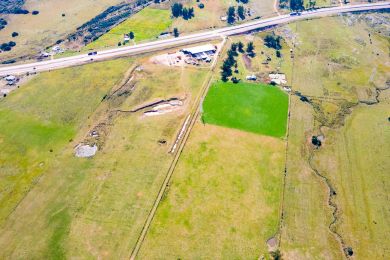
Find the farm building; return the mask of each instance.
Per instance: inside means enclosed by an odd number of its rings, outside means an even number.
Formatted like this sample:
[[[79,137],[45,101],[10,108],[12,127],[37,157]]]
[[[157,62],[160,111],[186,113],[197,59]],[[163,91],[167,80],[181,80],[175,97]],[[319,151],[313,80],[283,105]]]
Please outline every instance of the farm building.
[[[189,55],[199,60],[203,59],[204,60],[209,59],[209,56],[214,55],[217,49],[216,46],[209,44],[205,45],[199,46],[183,49],[181,50],[184,54]]]

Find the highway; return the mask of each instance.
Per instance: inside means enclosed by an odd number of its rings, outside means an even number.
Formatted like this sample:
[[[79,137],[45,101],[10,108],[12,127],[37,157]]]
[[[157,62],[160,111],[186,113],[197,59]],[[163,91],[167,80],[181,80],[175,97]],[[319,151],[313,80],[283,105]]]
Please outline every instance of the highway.
[[[261,19],[239,25],[226,27],[187,35],[179,37],[149,42],[132,46],[121,47],[100,51],[95,55],[82,54],[69,57],[30,63],[17,65],[4,65],[0,67],[0,76],[15,75],[52,70],[56,69],[80,65],[103,60],[106,60],[123,56],[130,56],[153,51],[166,49],[172,47],[208,41],[226,36],[239,34],[254,30],[276,25],[283,24],[300,20],[333,15],[348,12],[377,10],[386,9],[390,9],[390,2],[382,2],[380,3],[352,5],[346,5],[335,7],[317,9],[313,11],[305,11],[298,15],[282,15],[266,19]]]

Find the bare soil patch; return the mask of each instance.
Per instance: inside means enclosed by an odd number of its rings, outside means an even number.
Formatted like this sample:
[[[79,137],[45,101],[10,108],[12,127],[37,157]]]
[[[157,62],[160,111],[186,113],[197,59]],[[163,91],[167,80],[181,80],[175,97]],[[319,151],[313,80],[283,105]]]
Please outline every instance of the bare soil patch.
[[[252,70],[252,62],[250,58],[245,54],[243,56],[242,54],[242,58],[244,62],[245,66],[246,69],[250,71]]]

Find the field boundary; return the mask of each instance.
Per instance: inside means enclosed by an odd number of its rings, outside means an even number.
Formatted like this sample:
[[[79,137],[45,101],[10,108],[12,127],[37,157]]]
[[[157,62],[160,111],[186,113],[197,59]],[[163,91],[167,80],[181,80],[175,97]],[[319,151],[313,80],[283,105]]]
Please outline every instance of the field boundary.
[[[178,147],[174,156],[173,160],[170,165],[166,176],[162,184],[158,194],[151,209],[145,222],[141,232],[133,249],[129,258],[132,260],[134,260],[142,246],[143,241],[144,241],[151,224],[153,220],[159,205],[165,194],[170,182],[171,178],[178,163],[181,154],[190,135],[192,129],[199,115],[200,111],[201,102],[206,94],[212,82],[214,72],[217,62],[224,47],[226,42],[226,38],[224,38],[222,42],[220,50],[215,57],[215,61],[204,82],[201,90],[191,110],[190,115],[186,117],[186,121],[189,120],[189,125],[186,129],[182,139],[179,140]]]

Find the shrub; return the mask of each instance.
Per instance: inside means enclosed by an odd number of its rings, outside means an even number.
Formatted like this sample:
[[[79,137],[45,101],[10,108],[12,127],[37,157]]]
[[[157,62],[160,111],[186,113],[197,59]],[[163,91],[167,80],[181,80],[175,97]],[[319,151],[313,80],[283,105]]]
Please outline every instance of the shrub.
[[[320,147],[322,144],[320,140],[319,140],[317,136],[312,136],[312,144],[316,146],[316,147]]]
[[[264,38],[264,42],[267,47],[277,49],[275,50],[280,50],[282,47],[280,42],[281,38],[282,37],[271,34],[269,34]]]
[[[271,256],[273,260],[281,260],[282,258],[281,253],[279,249],[278,249],[275,251],[271,252]]]
[[[177,28],[174,28],[173,32],[174,36],[175,37],[179,37],[179,32]]]
[[[16,9],[11,13],[18,14],[27,14],[30,12],[28,10],[20,9]]]

